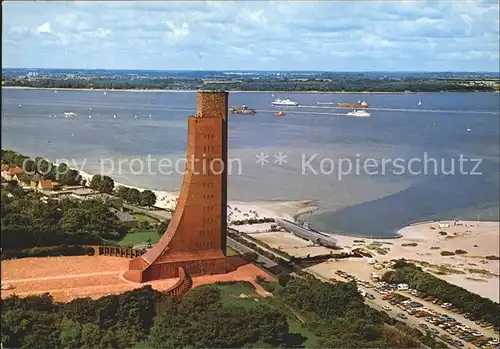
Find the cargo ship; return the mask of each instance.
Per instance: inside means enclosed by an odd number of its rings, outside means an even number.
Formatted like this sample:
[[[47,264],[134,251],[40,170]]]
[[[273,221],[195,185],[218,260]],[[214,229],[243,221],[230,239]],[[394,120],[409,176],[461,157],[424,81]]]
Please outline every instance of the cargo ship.
[[[367,108],[369,104],[364,101],[363,102],[359,101],[357,102],[359,103],[339,103],[338,106],[342,108],[354,108],[352,109],[359,108]]]
[[[250,108],[249,109],[247,105],[243,105],[240,107],[236,107],[232,106],[229,108],[229,112],[232,114],[238,114],[251,115],[256,114],[256,113],[255,109]]]

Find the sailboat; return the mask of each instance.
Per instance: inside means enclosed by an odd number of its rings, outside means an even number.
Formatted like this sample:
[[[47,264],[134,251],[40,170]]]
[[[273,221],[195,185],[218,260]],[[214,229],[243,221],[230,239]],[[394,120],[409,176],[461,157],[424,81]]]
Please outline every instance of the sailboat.
[[[107,93],[105,90],[103,94],[106,95]]]
[[[22,108],[22,105],[20,104],[19,103],[18,108]]]
[[[93,118],[91,117],[93,116],[89,115],[89,119]]]
[[[422,103],[419,99],[417,106],[418,104],[419,106],[423,104]]]
[[[137,115],[134,115],[134,118],[137,119]]]
[[[52,115],[49,114],[49,118],[52,118]]]
[[[117,117],[116,114],[115,115],[114,113],[113,118],[117,119],[115,118]]]

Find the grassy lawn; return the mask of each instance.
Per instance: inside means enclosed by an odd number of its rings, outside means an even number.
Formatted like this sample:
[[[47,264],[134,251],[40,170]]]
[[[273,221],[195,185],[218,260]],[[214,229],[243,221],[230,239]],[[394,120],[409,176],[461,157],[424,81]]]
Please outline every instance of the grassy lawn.
[[[238,253],[229,247],[226,247],[226,252],[227,256],[234,256],[239,255]]]
[[[264,304],[274,308],[282,309],[284,312],[283,305],[279,300],[274,298],[265,298],[261,297],[254,292],[253,286],[243,282],[238,282],[236,283],[217,285],[208,285],[203,287],[217,287],[221,292],[222,299],[224,304],[227,305],[241,306],[247,308],[254,308],[260,304]],[[303,326],[293,315],[289,314],[288,317],[288,321],[290,332],[300,334],[308,339],[303,344],[306,348],[317,347],[318,338],[310,331]],[[243,293],[243,294],[251,296],[248,298],[239,298],[238,296]],[[258,298],[258,302],[254,301]]]
[[[159,220],[156,219],[149,216],[145,215],[141,213],[133,213],[132,215],[136,221],[146,221],[150,223],[159,223]]]
[[[238,282],[236,283],[227,284],[219,285],[212,285],[221,291],[221,295],[222,299],[224,305],[231,306],[241,306],[247,308],[253,308],[261,303],[267,303],[265,299],[263,299],[255,293],[252,285],[244,282]],[[249,298],[239,298],[239,294],[244,294],[249,296]],[[257,302],[253,299],[259,299],[259,302]]]
[[[131,230],[118,244],[121,246],[126,246],[139,244],[143,243],[147,243],[150,238],[152,245],[159,241],[160,237],[156,231],[146,230]]]

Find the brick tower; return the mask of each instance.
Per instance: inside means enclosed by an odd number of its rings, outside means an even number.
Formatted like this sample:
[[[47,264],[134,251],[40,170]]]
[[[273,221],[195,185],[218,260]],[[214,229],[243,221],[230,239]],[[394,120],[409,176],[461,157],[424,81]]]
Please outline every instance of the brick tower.
[[[181,189],[176,208],[169,225],[159,242],[142,256],[132,259],[129,263],[129,269],[123,276],[130,281],[141,282],[178,277],[179,266],[192,276],[211,274],[220,274],[228,272],[228,262],[226,256],[227,173],[225,166],[227,162],[227,124],[228,96],[227,92],[211,91],[199,91],[197,95],[197,114],[188,117],[188,134],[187,161]]]

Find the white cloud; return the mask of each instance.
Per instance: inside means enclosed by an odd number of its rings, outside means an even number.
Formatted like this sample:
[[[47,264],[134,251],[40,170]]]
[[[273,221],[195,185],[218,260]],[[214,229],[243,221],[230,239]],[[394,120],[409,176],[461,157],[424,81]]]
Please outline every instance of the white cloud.
[[[293,69],[344,70],[389,69],[413,70],[424,66],[433,70],[498,70],[499,32],[498,27],[499,19],[498,6],[487,0],[449,2],[449,1],[422,0],[413,2],[368,1],[364,2],[287,2],[283,1],[191,2],[180,1],[162,2],[9,2],[4,5],[4,61],[7,65],[76,67],[168,69]],[[62,44],[67,50],[67,54],[56,56],[50,54]]]
[[[173,22],[169,21],[165,21],[163,22],[170,30],[169,36],[172,38],[177,39],[183,38],[189,35],[190,34],[189,25],[189,24],[185,22],[180,25],[181,26],[176,26]]]
[[[37,32],[40,33],[52,33],[52,31],[50,23],[46,22],[37,27]]]

